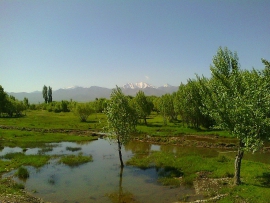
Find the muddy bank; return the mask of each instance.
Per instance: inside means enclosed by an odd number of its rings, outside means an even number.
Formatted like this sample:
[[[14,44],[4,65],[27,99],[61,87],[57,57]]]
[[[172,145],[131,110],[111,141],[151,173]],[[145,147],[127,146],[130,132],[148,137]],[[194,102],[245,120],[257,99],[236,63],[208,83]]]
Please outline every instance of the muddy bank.
[[[1,188],[4,187],[6,188],[5,191],[1,191],[0,198],[0,202],[3,203],[48,203],[50,202],[45,202],[41,199],[28,194],[25,190],[21,189],[20,190],[16,190],[16,192],[4,192],[6,191],[10,188],[11,189],[15,187],[16,187],[16,183],[10,178],[4,178],[6,179],[2,179],[0,185]]]
[[[208,136],[188,135],[183,135],[176,137],[158,137],[152,136],[146,135],[148,136],[140,137],[135,137],[134,140],[144,142],[149,142],[155,144],[167,144],[171,145],[188,146],[196,147],[211,148],[234,149],[237,149],[237,145],[238,141],[236,139],[222,138],[218,136]]]

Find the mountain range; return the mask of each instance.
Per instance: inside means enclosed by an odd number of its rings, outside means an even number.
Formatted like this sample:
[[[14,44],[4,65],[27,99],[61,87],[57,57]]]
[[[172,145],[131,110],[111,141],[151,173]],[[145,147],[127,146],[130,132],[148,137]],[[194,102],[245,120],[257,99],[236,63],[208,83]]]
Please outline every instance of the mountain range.
[[[74,87],[63,88],[56,90],[54,90],[52,95],[53,97],[53,101],[70,100],[82,102],[91,101],[97,98],[110,98],[110,96],[112,89],[102,87],[94,86],[88,87],[72,86]],[[122,90],[125,95],[135,96],[139,90],[143,91],[147,96],[161,96],[167,93],[172,93],[178,91],[178,86],[172,86],[167,84],[163,86],[159,87],[155,87],[149,84],[142,82],[138,83],[128,83],[121,87]],[[17,93],[11,92],[7,94],[12,95],[19,100],[24,100],[24,97],[28,98],[30,103],[40,103],[44,102],[41,91],[30,92],[32,93],[20,92]]]

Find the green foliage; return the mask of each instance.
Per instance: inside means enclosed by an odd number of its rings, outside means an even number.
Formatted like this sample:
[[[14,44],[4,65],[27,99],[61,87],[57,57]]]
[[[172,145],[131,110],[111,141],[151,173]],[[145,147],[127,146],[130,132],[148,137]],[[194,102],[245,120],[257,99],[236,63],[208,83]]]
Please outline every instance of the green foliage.
[[[240,175],[241,161],[244,151],[255,151],[261,148],[264,140],[269,139],[270,121],[270,96],[269,92],[270,89],[268,80],[269,78],[269,67],[264,59],[265,69],[266,70],[260,71],[254,69],[250,71],[246,70],[240,70],[237,54],[230,51],[226,48],[219,48],[217,53],[213,58],[213,63],[210,67],[212,74],[212,78],[210,79],[198,77],[201,87],[201,93],[204,97],[202,109],[206,115],[208,115],[214,119],[219,128],[228,130],[233,136],[239,139],[239,147],[235,162],[235,184],[240,185]]]
[[[111,135],[112,137],[117,139],[121,144],[125,144],[126,143],[130,140],[130,136],[132,132],[134,132],[136,127],[137,121],[137,117],[136,112],[129,104],[129,99],[122,93],[121,89],[117,87],[115,90],[114,88],[111,95],[111,99],[108,104],[105,113],[107,117],[107,130]]]
[[[208,116],[203,114],[201,110],[202,106],[202,101],[203,99],[201,94],[200,93],[200,89],[199,83],[198,81],[189,79],[186,85],[182,84],[180,85],[177,93],[174,99],[174,106],[175,110],[180,116],[183,122],[187,123],[188,125],[192,125],[193,127],[198,128],[202,126],[207,128],[213,125],[212,119]]]
[[[29,98],[24,97],[23,103],[26,109],[28,109],[30,105],[28,99]]]
[[[49,102],[48,101],[48,90],[47,86],[44,85],[43,88],[42,93],[45,103]]]
[[[226,48],[223,50],[220,48],[213,60],[214,65],[210,67],[212,73],[212,77],[210,80],[205,78],[199,78],[202,89],[201,94],[205,96],[203,103],[205,113],[211,116],[221,128],[228,130],[232,135],[238,138],[243,145],[243,149],[253,151],[257,150],[263,145],[263,140],[267,138],[270,127],[270,122],[269,118],[270,112],[270,96],[269,91],[270,89],[265,73],[267,69],[261,72],[256,70],[248,71],[246,70],[242,71],[239,67],[237,54],[233,54]]]
[[[52,101],[52,89],[49,85],[48,90],[48,97],[47,95],[48,99],[48,103],[51,103]]]
[[[4,93],[4,89],[0,84],[0,117],[4,115],[11,117],[15,114],[18,117],[22,115],[22,111],[26,109],[28,107],[22,102],[17,100],[14,96],[10,95],[10,97],[5,91]]]
[[[61,112],[69,112],[70,110],[70,102],[69,102],[65,100],[60,101],[62,102],[57,102],[55,101],[51,102],[46,105],[46,109],[50,112],[60,113]]]
[[[107,104],[107,99],[103,98],[96,98],[96,100],[94,102],[94,108],[97,114],[98,113],[103,113],[106,108]]]
[[[131,107],[130,104],[130,99],[123,94],[121,89],[118,87],[115,88],[117,89],[113,89],[111,94],[110,101],[107,105],[107,107],[105,113],[107,117],[107,124],[106,129],[110,134],[110,139],[117,140],[119,156],[120,162],[123,169],[124,165],[122,158],[122,154],[121,149],[122,145],[128,143],[131,137],[131,133],[135,132],[137,123],[137,117],[136,110]]]
[[[29,173],[27,169],[23,167],[19,167],[19,168],[16,173],[15,176],[16,174],[19,178],[23,179],[27,179],[29,177]]]
[[[77,104],[75,108],[74,107],[74,111],[75,115],[79,116],[81,122],[86,122],[88,117],[94,112],[94,108],[88,103],[83,103],[81,104]]]
[[[147,120],[146,119],[151,113],[153,107],[153,103],[146,97],[143,91],[138,91],[135,98],[132,99],[133,102],[134,100],[134,108],[136,109],[137,115],[140,117],[138,118],[144,119],[145,124],[147,124]]]
[[[170,121],[178,119],[176,118],[177,116],[174,109],[174,105],[173,101],[175,96],[175,94],[169,95],[171,94],[164,94],[166,95],[162,95],[159,101],[158,107],[161,115],[163,116],[164,125],[168,125],[167,124],[168,119]]]

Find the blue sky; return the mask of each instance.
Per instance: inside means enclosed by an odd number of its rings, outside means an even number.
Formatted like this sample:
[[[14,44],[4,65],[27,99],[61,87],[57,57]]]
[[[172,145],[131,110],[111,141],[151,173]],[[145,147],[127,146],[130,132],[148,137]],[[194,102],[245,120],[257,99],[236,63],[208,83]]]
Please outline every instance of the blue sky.
[[[209,66],[219,46],[226,46],[232,51],[237,51],[242,69],[262,69],[261,57],[270,60],[270,0],[240,0],[236,1],[232,0],[161,0],[82,0],[78,1],[64,0],[0,0],[0,83],[7,92],[31,92],[37,90],[41,91],[44,85],[51,86],[53,90],[76,85],[85,87],[98,86],[112,88],[116,85],[121,86],[129,82],[146,82],[155,86],[161,86],[167,84],[178,86],[181,82],[185,83],[188,78],[195,78],[195,74],[210,76]]]

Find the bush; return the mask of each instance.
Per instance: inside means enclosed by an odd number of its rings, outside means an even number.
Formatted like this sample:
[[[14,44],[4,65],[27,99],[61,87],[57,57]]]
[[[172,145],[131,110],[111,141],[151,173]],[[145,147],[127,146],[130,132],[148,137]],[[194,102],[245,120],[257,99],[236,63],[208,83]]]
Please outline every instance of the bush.
[[[27,169],[23,167],[20,167],[17,172],[16,174],[19,178],[23,179],[27,179],[29,177],[29,173]]]
[[[85,103],[83,104],[77,104],[75,109],[74,110],[75,115],[79,116],[81,122],[86,122],[86,121],[90,114],[91,114],[95,111],[94,110],[90,104],[89,103]]]

